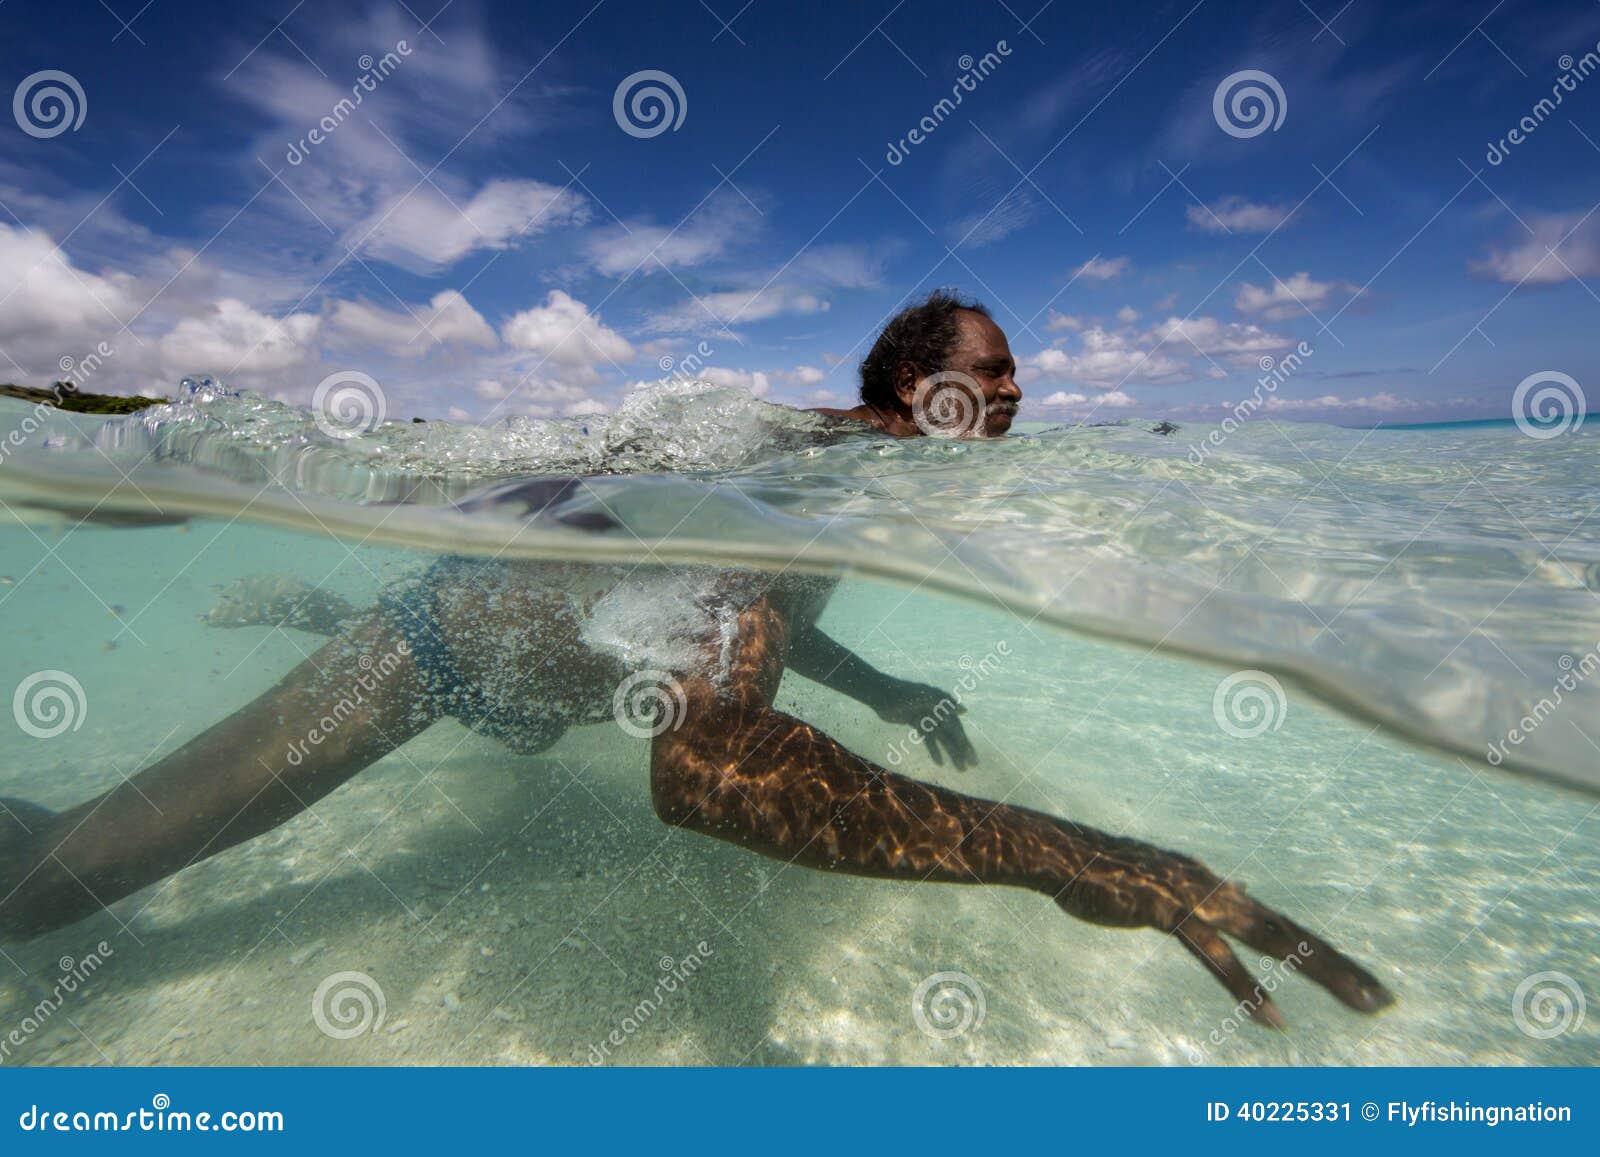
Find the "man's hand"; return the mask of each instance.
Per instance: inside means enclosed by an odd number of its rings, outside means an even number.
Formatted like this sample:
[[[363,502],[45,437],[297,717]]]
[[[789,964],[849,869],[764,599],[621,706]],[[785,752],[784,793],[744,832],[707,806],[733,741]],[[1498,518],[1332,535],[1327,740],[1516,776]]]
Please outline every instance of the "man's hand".
[[[904,724],[916,729],[923,737],[926,746],[936,765],[943,766],[946,754],[957,770],[965,770],[977,762],[976,753],[966,736],[959,717],[967,711],[950,695],[931,685],[892,678],[874,706],[880,718],[891,723]]]

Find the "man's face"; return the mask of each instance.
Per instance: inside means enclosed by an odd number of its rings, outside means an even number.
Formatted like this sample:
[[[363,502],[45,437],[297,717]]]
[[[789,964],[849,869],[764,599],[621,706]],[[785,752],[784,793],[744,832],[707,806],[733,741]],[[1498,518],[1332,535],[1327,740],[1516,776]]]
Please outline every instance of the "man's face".
[[[966,436],[998,437],[1005,435],[1013,421],[1023,394],[1014,379],[1016,364],[1003,331],[990,319],[975,312],[964,310],[957,314],[959,335],[948,357],[944,373],[950,376],[944,383],[951,386],[969,379],[982,394],[982,421],[961,431]],[[911,397],[903,398],[907,405],[913,405],[916,390],[913,384]]]

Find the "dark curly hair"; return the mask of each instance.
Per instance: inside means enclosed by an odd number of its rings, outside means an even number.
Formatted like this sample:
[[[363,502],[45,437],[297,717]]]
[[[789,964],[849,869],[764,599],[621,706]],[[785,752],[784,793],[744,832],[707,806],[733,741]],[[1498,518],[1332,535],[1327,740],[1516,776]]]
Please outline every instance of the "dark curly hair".
[[[859,368],[861,401],[870,405],[891,407],[895,404],[894,370],[902,362],[909,362],[924,372],[933,373],[946,368],[946,362],[959,336],[957,313],[967,310],[989,318],[988,309],[977,301],[964,298],[955,290],[937,289],[925,299],[902,310],[886,324]]]

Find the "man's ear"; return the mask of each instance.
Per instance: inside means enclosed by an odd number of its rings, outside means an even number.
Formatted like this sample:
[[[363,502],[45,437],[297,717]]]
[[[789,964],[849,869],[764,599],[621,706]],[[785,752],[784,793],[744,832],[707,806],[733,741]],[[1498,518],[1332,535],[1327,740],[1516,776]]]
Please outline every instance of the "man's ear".
[[[896,397],[904,408],[909,410],[914,402],[919,376],[917,367],[909,361],[902,361],[896,365],[893,374],[893,384]]]

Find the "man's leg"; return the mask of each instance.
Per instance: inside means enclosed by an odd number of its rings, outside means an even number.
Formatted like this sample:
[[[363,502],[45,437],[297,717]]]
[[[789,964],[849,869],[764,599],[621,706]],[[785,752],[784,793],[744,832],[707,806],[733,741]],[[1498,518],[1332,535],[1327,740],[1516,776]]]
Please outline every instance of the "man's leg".
[[[1152,928],[1173,934],[1256,1016],[1275,1027],[1283,1023],[1275,1007],[1223,938],[1224,933],[1276,958],[1297,958],[1296,969],[1357,1010],[1375,1012],[1393,999],[1376,978],[1318,938],[1213,874],[1197,860],[1020,807],[979,799],[899,776],[858,757],[815,728],[770,706],[783,668],[790,624],[770,602],[764,600],[741,613],[731,678],[718,687],[699,675],[683,679],[686,708],[681,723],[656,737],[652,753],[652,796],[658,815],[665,821],[808,867],[876,877],[1022,886],[1048,895],[1069,914],[1102,925]]]
[[[318,650],[269,691],[146,770],[97,797],[56,815],[18,801],[0,801],[0,932],[36,934],[69,924],[189,865],[278,826],[435,721],[437,716],[402,633],[386,618],[377,615]]]

